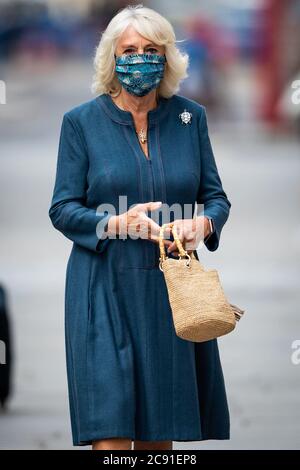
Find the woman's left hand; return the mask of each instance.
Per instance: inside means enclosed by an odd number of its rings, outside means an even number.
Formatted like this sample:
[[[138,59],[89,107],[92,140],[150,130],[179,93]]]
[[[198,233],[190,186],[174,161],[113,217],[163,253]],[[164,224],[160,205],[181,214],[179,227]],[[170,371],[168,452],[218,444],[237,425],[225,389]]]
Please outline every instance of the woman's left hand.
[[[174,226],[179,238],[182,243],[184,248],[189,254],[195,250],[198,246],[201,240],[203,240],[209,234],[210,230],[209,222],[207,217],[203,216],[199,216],[192,219],[178,219],[174,221]],[[175,242],[174,240],[170,245],[167,250],[168,253],[171,253],[176,256],[180,256]]]

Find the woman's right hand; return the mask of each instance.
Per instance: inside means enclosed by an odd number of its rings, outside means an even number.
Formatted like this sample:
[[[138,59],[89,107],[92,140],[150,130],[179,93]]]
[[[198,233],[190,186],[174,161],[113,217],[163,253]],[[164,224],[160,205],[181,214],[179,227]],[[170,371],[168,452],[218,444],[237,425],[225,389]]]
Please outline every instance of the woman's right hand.
[[[129,236],[132,238],[143,238],[158,243],[159,239],[160,226],[156,222],[146,215],[146,211],[152,211],[156,210],[161,206],[162,202],[149,202],[147,203],[140,203],[131,208],[126,212],[119,215],[110,217],[107,229],[108,236],[119,234],[119,236]],[[164,238],[164,244],[168,247],[172,242]],[[166,227],[164,236],[170,234],[170,228]]]

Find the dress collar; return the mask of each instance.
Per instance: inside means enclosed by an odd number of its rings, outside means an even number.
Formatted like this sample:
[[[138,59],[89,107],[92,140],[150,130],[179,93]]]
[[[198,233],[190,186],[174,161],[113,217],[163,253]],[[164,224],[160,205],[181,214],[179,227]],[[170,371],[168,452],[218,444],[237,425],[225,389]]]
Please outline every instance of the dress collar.
[[[134,121],[132,113],[128,111],[123,110],[117,106],[114,102],[112,98],[107,92],[103,94],[99,95],[96,99],[100,105],[110,117],[110,118],[119,123],[124,124],[130,125],[134,125]],[[148,112],[149,125],[150,124],[157,121],[163,117],[167,111],[168,107],[170,103],[170,98],[159,96],[159,99],[157,107],[149,111]]]

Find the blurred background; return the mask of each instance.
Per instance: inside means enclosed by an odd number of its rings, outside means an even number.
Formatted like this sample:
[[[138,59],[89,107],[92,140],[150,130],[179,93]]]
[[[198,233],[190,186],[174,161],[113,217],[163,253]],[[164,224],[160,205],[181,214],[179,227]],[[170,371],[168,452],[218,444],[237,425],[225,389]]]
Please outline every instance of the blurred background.
[[[232,204],[231,214],[223,231],[219,249],[212,253],[203,248],[198,252],[205,266],[217,268],[230,301],[247,310],[233,334],[218,340],[220,349],[231,415],[231,441],[175,442],[174,449],[300,449],[300,365],[294,348],[300,338],[299,306],[300,302],[300,229],[299,212],[300,190],[300,0],[149,0],[142,3],[166,16],[174,27],[179,47],[190,55],[189,77],[182,83],[179,93],[206,105],[211,139],[223,186]],[[71,449],[64,343],[64,293],[66,264],[72,244],[52,227],[48,214],[53,189],[60,127],[63,113],[78,104],[92,98],[90,89],[93,72],[93,56],[102,31],[121,7],[139,2],[92,0],[0,0],[0,232],[0,340],[7,343],[6,358],[1,347],[0,368],[0,449]]]

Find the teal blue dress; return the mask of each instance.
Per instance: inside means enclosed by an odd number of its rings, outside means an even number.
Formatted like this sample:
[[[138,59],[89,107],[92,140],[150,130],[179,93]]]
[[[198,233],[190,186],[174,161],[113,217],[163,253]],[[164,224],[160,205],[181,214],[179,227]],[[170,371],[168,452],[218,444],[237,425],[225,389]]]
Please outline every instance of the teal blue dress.
[[[223,189],[209,139],[205,108],[195,101],[176,94],[169,98],[160,97],[157,107],[148,112],[148,160],[143,152],[136,134],[132,114],[119,108],[108,94],[103,94],[66,112],[63,117],[59,146],[55,181],[49,216],[54,227],[73,242],[66,270],[65,297],[65,328],[66,362],[72,435],[74,446],[90,445],[94,440],[116,437],[125,437],[135,440],[150,440],[197,441],[209,439],[229,439],[229,412],[217,340],[198,343],[183,340],[176,335],[163,274],[158,267],[159,249],[157,244],[143,238],[105,238],[105,226],[112,215],[122,213],[135,203],[161,201],[169,205],[204,204],[203,214],[213,218],[215,231],[205,243],[210,252],[218,248],[222,228],[228,217],[231,204]],[[190,123],[183,123],[181,115],[185,109],[192,114]],[[119,195],[127,196],[127,207],[119,205]]]

